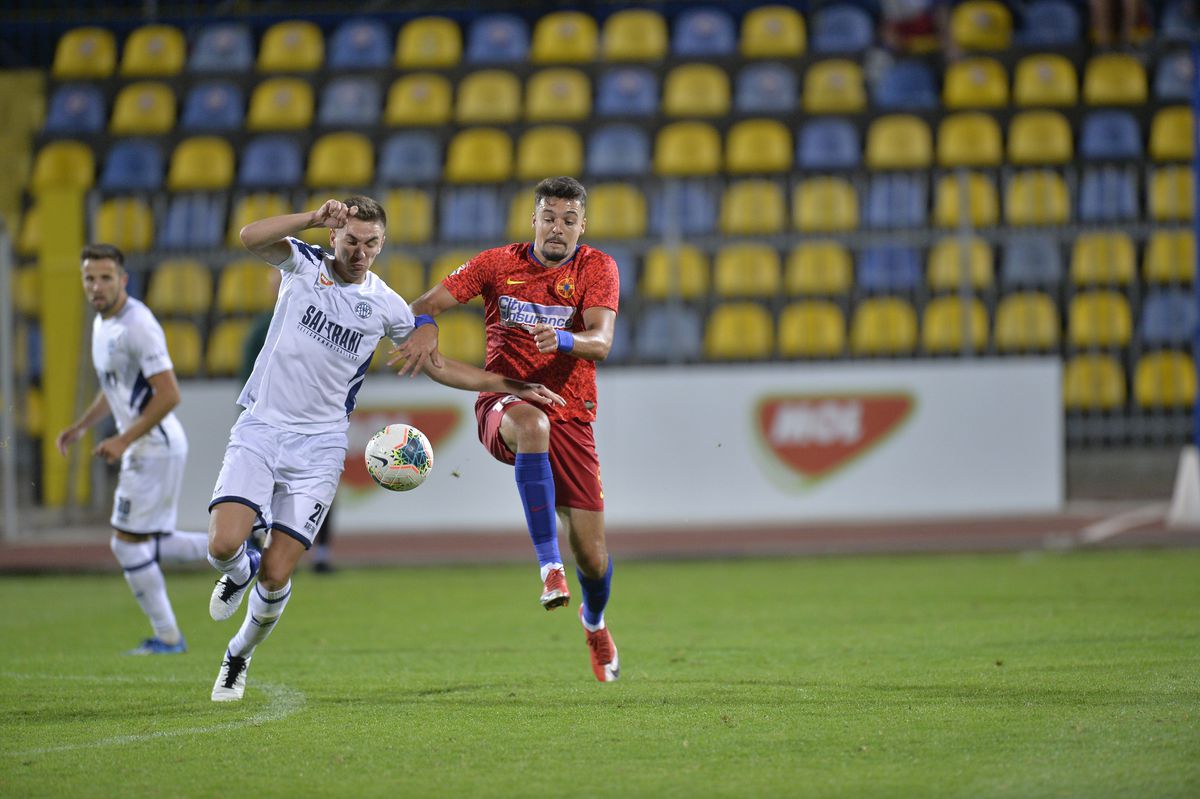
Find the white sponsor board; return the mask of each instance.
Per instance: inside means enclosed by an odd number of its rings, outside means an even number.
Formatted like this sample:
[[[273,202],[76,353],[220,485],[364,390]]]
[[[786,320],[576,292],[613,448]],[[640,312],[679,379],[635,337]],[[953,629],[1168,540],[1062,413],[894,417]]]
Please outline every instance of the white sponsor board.
[[[675,527],[741,524],[798,524],[827,520],[1037,513],[1059,509],[1063,501],[1063,444],[1060,364],[1055,358],[914,362],[600,370],[600,417],[595,427],[610,527]],[[368,377],[352,420],[348,466],[336,503],[338,530],[358,532],[520,529],[524,521],[510,468],[495,462],[477,441],[473,394],[384,373]],[[206,507],[236,407],[237,386],[229,382],[185,382],[180,412],[192,444],[179,523],[186,530],[206,527]],[[435,452],[435,468],[426,483],[412,493],[394,494],[371,485],[360,460],[363,443],[382,425],[402,421],[416,425],[430,436]]]

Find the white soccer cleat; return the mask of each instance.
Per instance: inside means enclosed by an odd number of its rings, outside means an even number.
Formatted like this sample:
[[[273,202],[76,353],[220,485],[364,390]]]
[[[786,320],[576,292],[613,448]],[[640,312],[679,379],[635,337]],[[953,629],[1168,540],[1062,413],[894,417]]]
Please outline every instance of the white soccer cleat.
[[[243,698],[246,682],[246,675],[251,657],[244,658],[230,655],[227,651],[212,691],[211,699],[215,702],[239,701]]]
[[[250,576],[245,583],[238,585],[228,575],[224,575],[217,581],[210,598],[210,617],[217,621],[222,621],[231,617],[238,609],[248,588],[251,584],[259,569],[261,556],[257,551],[247,548],[247,554],[251,563]]]

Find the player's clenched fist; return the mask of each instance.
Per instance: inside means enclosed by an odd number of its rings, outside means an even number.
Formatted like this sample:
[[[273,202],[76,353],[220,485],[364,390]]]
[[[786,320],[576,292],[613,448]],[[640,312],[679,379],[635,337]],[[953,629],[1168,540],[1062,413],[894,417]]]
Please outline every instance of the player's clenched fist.
[[[337,229],[342,228],[350,217],[355,216],[358,210],[356,206],[349,207],[335,199],[329,199],[314,213],[312,227],[325,227]]]
[[[559,343],[556,329],[544,323],[539,323],[533,327],[532,333],[539,353],[548,353],[557,351],[559,348]]]

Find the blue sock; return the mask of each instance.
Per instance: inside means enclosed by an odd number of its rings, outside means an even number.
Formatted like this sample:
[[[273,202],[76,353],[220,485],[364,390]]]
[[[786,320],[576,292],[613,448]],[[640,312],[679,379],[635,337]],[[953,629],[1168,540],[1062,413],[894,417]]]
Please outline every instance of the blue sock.
[[[548,452],[535,453],[517,453],[515,464],[515,475],[518,489],[524,509],[528,528],[540,565],[562,562],[558,546],[554,482]]]
[[[613,562],[610,554],[608,561],[608,567],[604,577],[597,579],[587,578],[577,567],[576,571],[583,595],[583,618],[589,624],[594,626],[599,624],[603,617],[603,613],[610,596],[611,583],[613,571]]]

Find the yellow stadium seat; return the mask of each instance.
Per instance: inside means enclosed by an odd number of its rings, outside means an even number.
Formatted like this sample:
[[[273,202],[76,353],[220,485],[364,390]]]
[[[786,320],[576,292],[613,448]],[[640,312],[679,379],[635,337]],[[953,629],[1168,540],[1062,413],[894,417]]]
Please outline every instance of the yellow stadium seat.
[[[133,31],[125,42],[120,69],[121,75],[127,77],[164,77],[176,75],[182,71],[186,57],[186,47],[182,32],[176,27],[169,25],[146,25]]]
[[[717,298],[745,298],[749,297],[769,299],[779,294],[781,283],[781,267],[779,254],[773,247],[763,244],[732,244],[723,247],[716,252],[714,267],[714,289]]]
[[[988,227],[996,225],[999,219],[999,201],[996,187],[990,176],[974,172],[965,174],[966,188],[966,209],[971,227]],[[934,211],[934,220],[939,227],[957,227],[960,223],[960,216],[963,210],[962,188],[957,174],[947,174],[938,179],[935,190]]]
[[[1012,38],[1012,17],[1007,7],[997,0],[968,0],[954,7],[950,19],[951,39],[965,51],[1000,51],[1008,49]]]
[[[578,70],[569,68],[552,68],[542,70],[529,77],[526,87],[525,114],[527,122],[556,121],[583,121],[590,117],[592,103],[590,82],[586,74]]]
[[[657,133],[654,152],[654,170],[657,175],[672,177],[711,175],[717,173],[721,167],[721,138],[715,127],[703,122],[675,122],[662,127]]]
[[[1074,153],[1072,128],[1064,115],[1056,111],[1040,110],[1019,112],[1010,122],[1008,140],[1008,161],[1015,165],[1037,165],[1064,164],[1072,160]]]
[[[1124,406],[1126,399],[1125,371],[1114,357],[1097,354],[1084,354],[1072,358],[1067,362],[1063,377],[1063,399],[1065,408],[1069,411],[1110,411]]]
[[[531,218],[533,209],[531,200],[533,192],[532,186],[515,193],[510,199],[507,223],[507,234],[510,239],[517,241],[528,240],[532,238]]]
[[[1024,57],[1018,61],[1014,72],[1013,99],[1016,106],[1074,106],[1078,98],[1078,78],[1074,65],[1066,57],[1056,54],[1036,54]]]
[[[665,20],[658,12],[647,9],[626,9],[613,14],[605,20],[601,38],[601,49],[604,60],[615,62],[620,61],[659,61],[668,54],[668,32]]]
[[[601,240],[608,238],[636,238],[646,234],[646,203],[642,192],[634,185],[627,183],[605,183],[589,189],[587,201],[587,232],[589,239]]]
[[[414,19],[405,24],[398,33],[396,50],[395,65],[402,69],[447,68],[459,64],[462,54],[462,34],[455,20],[442,17],[429,16]]]
[[[110,124],[110,132],[117,135],[146,135],[167,133],[174,127],[176,115],[176,103],[174,91],[165,83],[144,81],[130,84],[119,91],[115,99]]]
[[[755,302],[731,302],[718,305],[714,308],[707,321],[704,339],[705,357],[711,360],[760,360],[770,357],[774,348],[774,324],[769,311],[763,306]]]
[[[199,332],[193,321],[163,321],[161,325],[175,375],[181,378],[193,377],[199,373],[201,362],[201,341]]]
[[[219,274],[216,295],[216,311],[221,316],[244,314],[254,314],[270,310],[274,307],[276,296],[270,277],[270,266],[255,258],[243,258],[226,265]]]
[[[1000,129],[996,119],[987,113],[977,112],[963,112],[947,115],[939,124],[937,140],[937,155],[939,165],[945,167],[992,167],[999,166],[1003,158]]]
[[[34,204],[30,206],[22,216],[16,243],[16,252],[22,256],[36,256],[41,245],[41,205],[35,198]]]
[[[433,202],[428,192],[417,189],[393,189],[386,194],[383,204],[388,221],[387,228],[387,237],[389,242],[408,244],[420,244],[432,241],[434,234]]]
[[[214,190],[227,188],[232,184],[234,176],[234,153],[231,145],[223,138],[212,136],[195,136],[182,141],[173,152],[168,173],[167,188],[172,191]]]
[[[733,181],[725,190],[721,199],[719,224],[721,233],[727,235],[747,235],[781,233],[786,230],[787,212],[783,189],[777,182],[761,179]]]
[[[727,136],[725,164],[727,173],[734,174],[787,172],[791,169],[794,151],[791,133],[782,122],[770,119],[751,119],[738,122],[731,127]]]
[[[12,270],[11,289],[15,308],[18,314],[29,317],[36,316],[40,303],[38,294],[39,282],[39,274],[37,266],[26,266]]]
[[[856,307],[851,320],[850,345],[852,354],[860,356],[881,355],[908,355],[915,351],[917,340],[917,322],[916,311],[907,300],[896,297],[876,297],[863,300]]]
[[[41,391],[37,386],[30,386],[26,391],[24,397],[24,406],[21,410],[20,420],[22,428],[30,436],[37,439],[44,433],[44,402]]]
[[[442,280],[477,254],[477,251],[464,249],[444,252],[436,258],[431,266],[428,281],[430,286],[440,284]]]
[[[149,250],[154,239],[154,220],[150,207],[139,198],[114,198],[102,202],[97,211],[93,227],[94,239],[115,245],[127,254]]]
[[[1094,232],[1080,234],[1073,244],[1070,270],[1071,282],[1076,286],[1114,285],[1127,286],[1133,283],[1135,276],[1135,259],[1133,242],[1126,232]]]
[[[1001,108],[1007,105],[1009,96],[1007,76],[1003,66],[998,60],[987,57],[971,57],[950,64],[944,76],[943,101],[947,109],[990,108]]]
[[[702,251],[692,245],[682,244],[674,249],[661,245],[653,248],[646,254],[641,275],[640,295],[643,299],[660,301],[678,297],[684,300],[706,299],[710,289],[710,280],[708,259]]]
[[[1065,225],[1070,217],[1070,205],[1066,185],[1061,175],[1049,170],[1026,170],[1012,176],[1007,186],[1005,202],[1005,220],[1012,225]]]
[[[746,14],[742,21],[740,41],[740,55],[746,58],[779,58],[800,57],[806,50],[806,27],[802,15],[793,8],[781,4],[757,7]]]
[[[284,195],[264,192],[242,196],[234,205],[226,238],[227,247],[239,249],[242,245],[240,239],[240,230],[251,222],[269,217],[292,213],[294,209]]]
[[[211,377],[234,376],[241,367],[246,338],[249,332],[250,320],[244,319],[226,319],[219,322],[209,336],[205,359],[205,373]]]
[[[109,30],[99,27],[78,27],[67,31],[58,42],[51,72],[53,77],[60,80],[105,78],[113,74],[116,67],[116,44],[114,36]]]
[[[347,132],[325,134],[316,140],[310,151],[305,185],[316,188],[355,188],[367,186],[374,180],[374,155],[371,140],[362,134]]]
[[[1128,300],[1124,294],[1114,291],[1089,291],[1075,295],[1070,301],[1068,317],[1068,338],[1071,345],[1080,348],[1103,347],[1123,347],[1129,344],[1132,328],[1132,319]]]
[[[515,122],[519,118],[521,107],[521,88],[519,79],[510,71],[499,69],[489,69],[469,73],[459,81],[455,117],[458,124],[505,123]]]
[[[439,329],[439,349],[441,353],[456,360],[478,366],[482,366],[485,356],[486,335],[484,321],[477,313],[464,309],[453,309],[439,315],[437,321]]]
[[[61,140],[48,143],[39,150],[33,165],[28,189],[35,193],[57,188],[67,188],[79,190],[86,190],[94,184],[95,161],[92,149],[88,145],[75,141]]]
[[[579,134],[571,127],[547,125],[526,129],[516,144],[516,178],[523,180],[536,180],[552,175],[578,175],[583,173],[583,145]]]
[[[817,177],[803,181],[796,189],[793,204],[793,227],[802,232],[848,232],[857,229],[859,220],[859,206],[857,194],[848,179],[837,177]]]
[[[536,64],[565,63],[587,63],[596,60],[599,47],[596,19],[590,14],[577,11],[558,11],[544,15],[535,23],[530,46],[530,60]]]
[[[925,306],[922,322],[922,343],[924,351],[930,354],[953,354],[962,352],[964,348],[964,313],[963,300],[956,296],[942,296],[930,300]],[[973,297],[969,302],[966,321],[969,328],[969,349],[976,352],[987,347],[988,325],[987,312],[981,300]]]
[[[1151,232],[1145,249],[1143,265],[1143,277],[1148,284],[1191,284],[1195,279],[1196,245],[1194,233],[1190,230],[1156,230]]]
[[[1151,157],[1157,161],[1190,161],[1194,158],[1193,119],[1192,110],[1186,106],[1173,106],[1159,110],[1154,116],[1150,131],[1149,148]]]
[[[928,258],[927,281],[932,291],[956,291],[960,289],[965,274],[972,289],[979,290],[990,289],[994,282],[994,262],[992,250],[982,238],[972,235],[964,249],[958,237],[942,238],[931,250]]]
[[[380,257],[375,263],[373,269],[387,285],[411,303],[430,286],[426,283],[424,266],[416,258],[406,255],[391,254]]]
[[[789,254],[784,282],[787,295],[842,295],[848,293],[853,283],[853,268],[849,252],[842,244],[832,241],[811,241],[796,246]]]
[[[803,110],[809,113],[852,113],[865,110],[867,101],[862,71],[858,64],[846,59],[829,59],[812,64],[805,73],[802,100]]]
[[[1156,409],[1175,408],[1192,408],[1196,397],[1196,367],[1192,356],[1186,352],[1174,351],[1160,351],[1144,355],[1137,362],[1134,381],[1134,399],[1139,407]]]
[[[395,81],[389,91],[384,113],[385,124],[392,126],[429,126],[446,124],[450,120],[452,91],[448,80],[443,76],[427,73],[416,73],[403,76]]]
[[[918,116],[906,114],[893,114],[876,118],[868,128],[865,158],[867,166],[872,169],[924,169],[932,164],[932,137],[928,124]]]
[[[1192,166],[1169,166],[1158,168],[1152,173],[1149,192],[1149,215],[1152,220],[1160,222],[1179,221],[1190,221],[1194,215],[1194,179]]]
[[[454,183],[491,183],[508,180],[513,173],[513,147],[511,139],[504,131],[492,128],[471,128],[459,132],[450,140],[444,176],[447,181]]]
[[[1141,105],[1147,101],[1147,76],[1143,66],[1134,56],[1118,53],[1103,53],[1092,57],[1086,64],[1083,81],[1084,104],[1105,106],[1118,105]]]
[[[251,96],[246,121],[247,130],[256,131],[296,130],[309,128],[312,124],[314,104],[312,87],[307,81],[295,78],[271,78],[256,86]]]
[[[786,358],[836,358],[844,353],[846,341],[846,324],[843,312],[835,303],[827,301],[803,301],[786,305],[781,312],[778,325],[778,347],[780,356]]]
[[[997,307],[994,333],[997,349],[1003,353],[1057,350],[1060,341],[1061,324],[1057,307],[1054,301],[1049,295],[1039,292],[1022,292],[1005,296]]]
[[[311,72],[320,68],[324,61],[324,39],[320,29],[315,23],[299,20],[288,20],[271,25],[263,35],[258,55],[257,67],[260,72]]]
[[[662,110],[668,117],[722,117],[728,114],[731,101],[731,90],[728,76],[722,68],[710,64],[692,63],[678,66],[668,72],[664,81],[663,89]]]
[[[148,306],[159,316],[194,316],[207,314],[212,303],[213,287],[212,271],[195,259],[183,258],[163,261],[152,272],[146,300]]]

